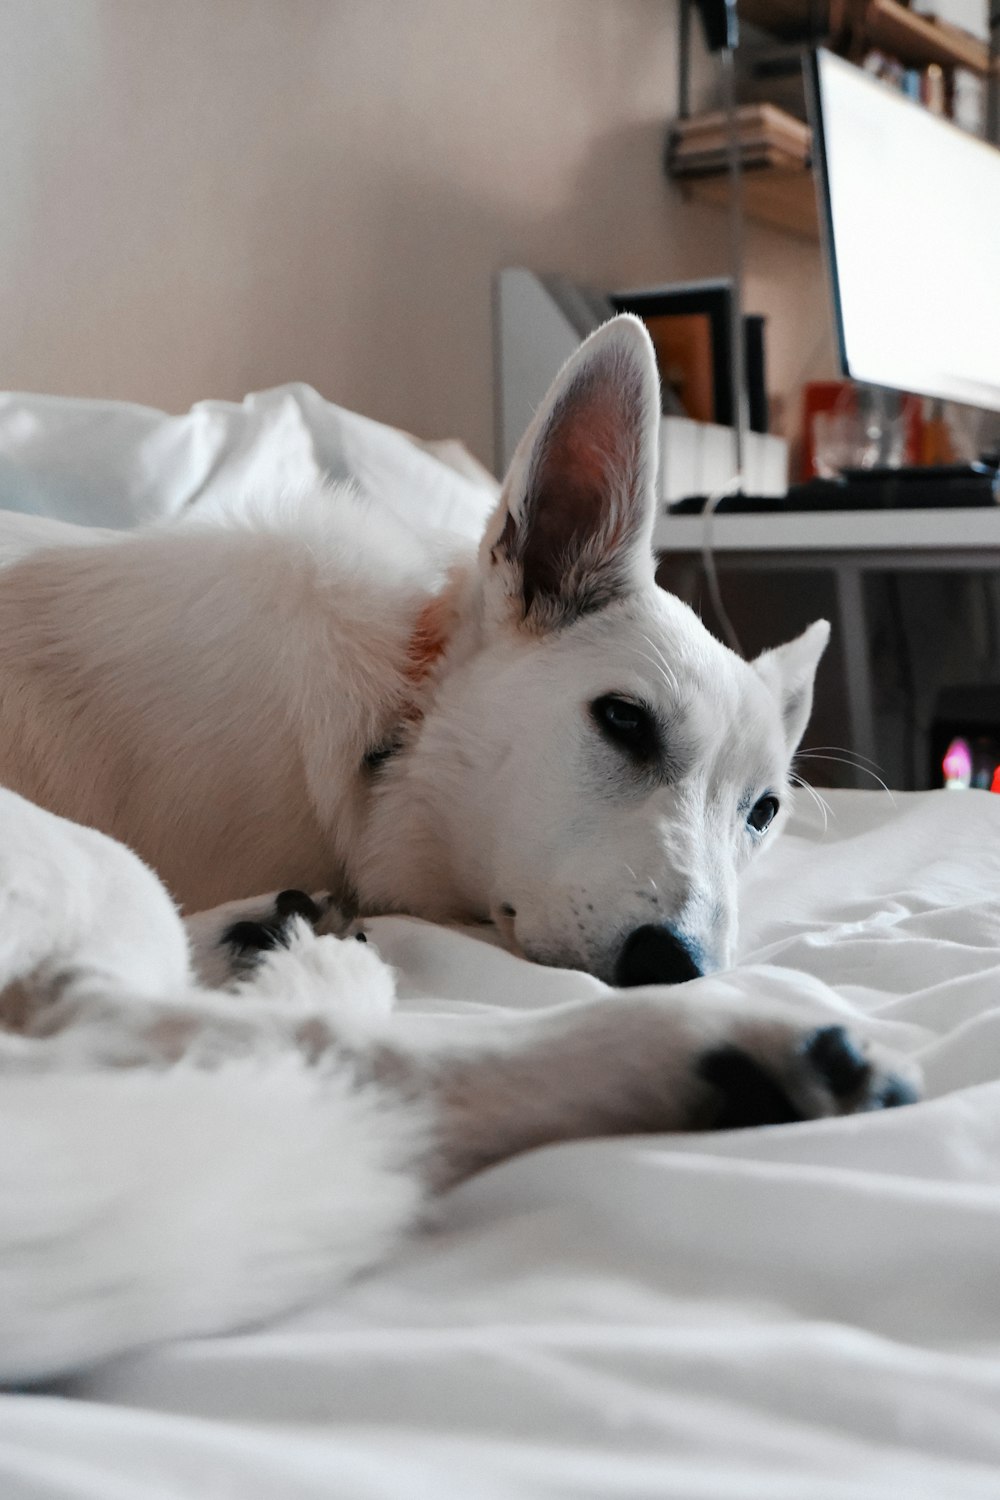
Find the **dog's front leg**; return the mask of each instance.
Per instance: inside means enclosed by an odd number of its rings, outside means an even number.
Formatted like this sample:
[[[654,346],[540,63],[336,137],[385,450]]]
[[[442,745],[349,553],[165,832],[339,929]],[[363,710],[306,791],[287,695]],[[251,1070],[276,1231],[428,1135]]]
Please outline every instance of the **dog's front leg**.
[[[773,1124],[888,1107],[914,1101],[919,1095],[919,1072],[910,1061],[882,1050],[845,1026],[808,1022],[789,1010],[748,1013],[745,1001],[661,992],[580,1004],[508,1025],[480,1044],[423,1056],[383,1054],[386,1072],[435,1102],[438,1131],[431,1177],[442,1188],[509,1156],[546,1143],[596,1136],[717,1129]]]
[[[223,991],[184,985],[157,995],[140,995],[105,975],[71,970],[48,986],[43,998],[30,986],[33,1003],[25,1007],[14,1036],[0,1031],[0,1071],[38,1073],[73,1070],[167,1069],[178,1063],[205,1071],[239,1059],[295,1056],[319,1068],[358,1065],[360,1076],[367,1077],[371,1069],[361,1061],[389,1027],[394,1000],[393,975],[370,945],[315,934],[307,917],[291,916],[283,925],[279,944],[255,954],[256,964],[241,983]]]

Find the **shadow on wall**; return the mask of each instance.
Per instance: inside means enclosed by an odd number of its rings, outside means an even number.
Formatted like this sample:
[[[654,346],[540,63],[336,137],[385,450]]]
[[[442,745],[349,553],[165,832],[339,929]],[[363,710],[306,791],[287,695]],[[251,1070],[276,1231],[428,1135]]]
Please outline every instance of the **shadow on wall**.
[[[487,463],[492,459],[490,279],[500,266],[523,263],[607,287],[723,273],[726,267],[725,214],[705,205],[687,205],[661,172],[664,136],[675,90],[677,8],[641,0],[506,0],[503,7],[434,0],[410,8],[369,0],[331,5],[324,0],[178,0],[168,8],[105,0],[66,8],[60,0],[10,0],[10,45],[0,57],[0,179],[10,191],[0,238],[0,386],[136,400],[178,411],[206,395],[229,398],[288,380],[306,380],[332,399],[426,436],[459,435]]]
[[[322,221],[309,227],[288,266],[257,303],[252,331],[259,349],[267,352],[268,384],[291,377],[308,379],[333,399],[426,436],[459,433],[485,463],[493,462],[493,364],[492,281],[498,269],[519,264],[557,270],[598,287],[625,286],[724,272],[725,245],[714,246],[715,263],[693,250],[697,235],[667,253],[671,189],[656,179],[639,224],[635,210],[636,183],[626,164],[659,159],[664,134],[660,122],[618,131],[597,143],[565,195],[530,212],[458,191],[448,177],[431,175],[418,186],[406,175],[382,174],[369,210],[365,240],[346,269],[349,300],[339,291],[317,306],[315,268],[309,248],[322,233]],[[260,357],[247,348],[244,363],[259,371]]]
[[[300,378],[342,403],[427,435],[458,434],[486,460],[492,455],[490,277],[501,264],[526,262],[601,282],[656,279],[675,272],[686,254],[661,169],[662,137],[673,88],[676,20],[673,10],[641,0],[506,0],[503,8],[439,0],[408,8],[373,0],[332,5],[325,0],[180,0],[166,8],[106,0],[66,8],[60,0],[11,0],[8,42],[0,61],[0,180],[9,191],[0,243],[0,386],[136,400],[177,410],[206,395],[235,398],[254,388]]]

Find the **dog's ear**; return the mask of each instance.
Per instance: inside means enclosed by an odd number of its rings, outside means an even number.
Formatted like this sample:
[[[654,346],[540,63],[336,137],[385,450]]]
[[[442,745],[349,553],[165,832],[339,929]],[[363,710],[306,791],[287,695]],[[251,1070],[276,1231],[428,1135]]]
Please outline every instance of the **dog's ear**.
[[[623,314],[593,333],[560,372],[516,451],[499,503],[484,537],[480,556],[488,593],[501,612],[537,632],[558,627],[627,593],[650,567],[660,420],[659,380],[651,342],[640,320]]]
[[[830,625],[826,620],[818,620],[808,627],[801,635],[785,645],[763,653],[751,663],[777,699],[781,712],[786,744],[790,756],[796,750],[807,725],[812,707],[814,680],[819,661],[829,641]]]

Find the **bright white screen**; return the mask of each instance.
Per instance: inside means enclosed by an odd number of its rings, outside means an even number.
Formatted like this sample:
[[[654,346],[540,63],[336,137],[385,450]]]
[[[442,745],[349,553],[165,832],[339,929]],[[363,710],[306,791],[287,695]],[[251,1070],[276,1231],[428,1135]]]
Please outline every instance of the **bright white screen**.
[[[849,376],[860,381],[1000,410],[1000,150],[965,133],[839,58],[821,50],[818,54],[820,115],[827,195],[844,359]]]

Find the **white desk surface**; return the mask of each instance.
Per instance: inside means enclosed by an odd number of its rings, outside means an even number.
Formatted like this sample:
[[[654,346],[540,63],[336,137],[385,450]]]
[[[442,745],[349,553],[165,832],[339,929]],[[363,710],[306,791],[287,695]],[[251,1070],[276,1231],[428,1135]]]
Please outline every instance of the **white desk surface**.
[[[892,553],[923,553],[928,563],[933,554],[993,549],[1000,553],[1000,506],[962,509],[842,511],[715,515],[710,526],[713,552],[744,553],[805,553],[818,552],[846,554]],[[705,524],[701,516],[675,516],[664,513],[658,518],[654,531],[654,549],[666,553],[701,552],[705,537]]]

